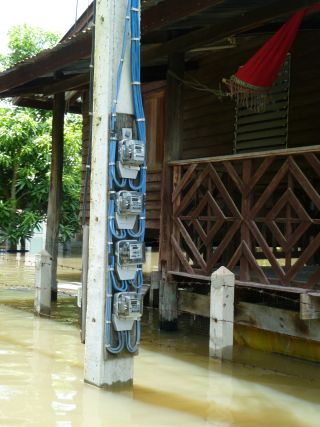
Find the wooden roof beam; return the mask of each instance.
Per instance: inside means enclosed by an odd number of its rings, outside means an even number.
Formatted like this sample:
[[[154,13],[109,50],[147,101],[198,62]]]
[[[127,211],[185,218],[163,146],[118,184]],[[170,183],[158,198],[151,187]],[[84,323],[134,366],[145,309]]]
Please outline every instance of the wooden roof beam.
[[[48,100],[42,101],[35,99],[26,98],[22,98],[18,97],[20,98],[14,98],[13,101],[14,105],[25,107],[41,109],[46,110],[53,110],[53,100]],[[69,112],[77,114],[81,114],[81,105],[70,105],[68,109],[68,113]]]
[[[22,85],[36,78],[61,69],[81,59],[89,57],[91,52],[91,31],[88,31],[80,35],[49,50],[43,51],[34,58],[34,61],[30,60],[18,64],[13,68],[2,73],[0,77],[0,93]]]
[[[195,14],[199,13],[224,2],[226,0],[164,0],[155,6],[143,11],[141,19],[141,31],[142,35],[153,32],[162,28],[168,26],[188,17]]]
[[[276,0],[265,5],[241,14],[233,18],[226,19],[215,25],[191,32],[185,35],[176,38],[161,45],[149,49],[142,52],[142,63],[144,64],[156,59],[167,56],[176,52],[189,50],[198,47],[202,44],[210,42],[217,42],[224,38],[256,28],[272,20],[295,11],[306,6],[314,4],[314,0]]]
[[[55,94],[60,92],[64,92],[80,88],[89,84],[90,79],[90,75],[86,73],[55,81],[53,78],[49,79],[40,79],[40,83],[31,84],[23,86],[20,86],[11,90],[0,93],[0,98],[21,96],[24,95],[38,94],[47,95]]]

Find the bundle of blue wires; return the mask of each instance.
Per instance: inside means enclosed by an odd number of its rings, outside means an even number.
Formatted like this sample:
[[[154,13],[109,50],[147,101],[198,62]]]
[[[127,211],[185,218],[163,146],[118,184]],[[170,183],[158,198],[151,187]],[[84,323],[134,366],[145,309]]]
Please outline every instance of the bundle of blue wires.
[[[109,191],[115,191],[121,189],[127,189],[146,193],[146,161],[142,167],[137,180],[118,178],[116,168],[116,161],[117,141],[116,130],[117,104],[119,95],[122,72],[129,34],[130,24],[131,22],[131,53],[130,57],[131,65],[131,79],[133,100],[138,139],[146,145],[146,130],[144,112],[141,91],[140,66],[140,0],[128,0],[127,7],[120,61],[118,66],[115,89],[115,96],[112,105],[109,145],[109,156],[110,160],[109,167]],[[140,340],[140,320],[135,321],[133,333],[131,331],[117,332],[113,330],[112,323],[112,301],[114,292],[126,292],[131,286],[139,295],[143,284],[142,268],[138,269],[135,279],[118,283],[114,270],[115,266],[113,248],[114,244],[110,242],[109,247],[109,268],[107,285],[106,312],[106,330],[105,337],[106,347],[109,352],[115,354],[122,352],[125,346],[130,353],[137,353]],[[110,200],[108,216],[108,233],[109,239],[118,240],[124,239],[128,236],[143,242],[145,234],[145,211],[140,215],[138,230],[117,230],[115,226],[115,205],[114,200]],[[132,334],[134,337],[134,343],[132,343]]]

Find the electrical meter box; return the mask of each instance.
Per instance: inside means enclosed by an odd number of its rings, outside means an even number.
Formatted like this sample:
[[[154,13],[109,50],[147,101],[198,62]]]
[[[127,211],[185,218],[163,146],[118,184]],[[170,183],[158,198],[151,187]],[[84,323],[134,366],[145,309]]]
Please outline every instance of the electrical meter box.
[[[121,292],[115,294],[113,298],[113,315],[112,319],[116,331],[122,331],[131,330],[134,322],[135,321],[140,319],[142,315],[143,309],[143,302],[141,297],[138,293],[134,292]]]
[[[141,215],[143,213],[145,206],[145,197],[143,193],[132,191],[118,191],[115,196],[116,214],[116,221],[118,229],[133,229],[136,221],[137,215]]]
[[[117,168],[120,176],[123,178],[135,179],[136,178],[141,166],[145,163],[145,145],[142,141],[130,139],[124,139],[118,142],[118,155]]]
[[[137,266],[145,261],[145,250],[144,243],[140,242],[136,240],[121,240],[116,243],[116,270],[120,280],[132,280],[135,278],[137,270]]]

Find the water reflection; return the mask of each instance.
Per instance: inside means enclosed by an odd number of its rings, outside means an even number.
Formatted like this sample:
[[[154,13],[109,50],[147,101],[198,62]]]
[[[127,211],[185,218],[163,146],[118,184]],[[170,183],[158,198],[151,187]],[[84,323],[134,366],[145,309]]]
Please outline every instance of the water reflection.
[[[33,288],[35,281],[35,255],[29,253],[23,254],[19,253],[15,254],[9,254],[4,252],[0,253],[0,287],[10,287]],[[81,260],[80,256],[70,256],[66,257],[58,257],[58,282],[79,282],[81,273]]]
[[[238,365],[224,364],[208,359],[206,337],[187,336],[184,331],[174,334],[161,334],[154,326],[152,316],[146,316],[143,327],[142,347],[139,356],[135,358],[135,368],[134,387],[132,393],[113,393],[100,390],[83,383],[83,347],[80,343],[78,329],[68,323],[36,318],[29,312],[0,305],[0,415],[0,425],[61,426],[176,426],[194,427],[201,426],[274,426],[293,427],[318,426],[320,405],[319,383],[277,374],[272,372]],[[25,301],[32,298],[20,292]],[[5,298],[3,290],[0,297]]]
[[[194,427],[214,426],[219,427],[239,426],[244,427],[312,427],[319,426],[320,400],[320,382],[314,379],[319,371],[318,365],[306,365],[281,357],[296,376],[288,376],[265,370],[237,364],[221,363],[208,358],[208,342],[205,336],[191,335],[187,328],[175,333],[160,333],[157,327],[157,312],[146,310],[143,322],[140,354],[135,359],[134,386],[132,392],[113,393],[100,390],[83,382],[83,348],[79,341],[78,314],[74,298],[65,296],[59,298],[57,305],[53,307],[54,320],[33,317],[33,289],[14,290],[2,288],[0,295],[0,426],[104,426],[120,427],[124,426],[155,427],[175,426]],[[17,268],[28,272],[28,256],[17,264]],[[248,360],[264,358],[263,354],[250,351]],[[6,267],[5,279],[10,279],[9,273],[13,271],[13,265]],[[278,357],[268,355],[275,369]],[[305,379],[311,370],[313,381]],[[1,273],[5,264],[0,259]],[[73,266],[80,260],[75,258]]]

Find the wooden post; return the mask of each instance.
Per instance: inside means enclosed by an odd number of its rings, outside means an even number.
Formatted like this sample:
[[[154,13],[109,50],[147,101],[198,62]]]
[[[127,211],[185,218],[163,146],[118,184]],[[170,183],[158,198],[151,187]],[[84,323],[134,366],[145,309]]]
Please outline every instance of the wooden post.
[[[172,191],[173,179],[172,170],[167,163],[173,160],[181,159],[183,124],[183,84],[174,76],[183,77],[184,71],[184,53],[176,53],[169,57],[167,79],[166,106],[166,135],[164,145],[164,161],[161,197],[160,249],[160,260],[163,278],[160,284],[159,300],[160,318],[160,328],[166,330],[177,330],[177,324],[178,315],[177,306],[177,286],[170,282],[167,272],[171,269],[172,261],[171,243],[172,223]]]
[[[100,387],[111,387],[115,385],[131,385],[133,378],[133,357],[122,353],[118,357],[108,354],[105,347],[105,321],[106,285],[108,266],[108,250],[107,217],[109,199],[108,194],[108,181],[109,163],[108,148],[109,126],[116,72],[120,57],[120,53],[127,2],[126,0],[101,0],[96,3],[95,45],[94,62],[93,102],[92,123],[92,152],[90,194],[89,254],[89,263],[87,297],[87,306],[84,373],[85,381]],[[118,104],[118,111],[125,114],[132,114],[133,110],[131,92],[129,59],[130,52],[128,48],[124,63],[123,76]]]
[[[252,197],[249,191],[244,191],[242,197],[241,214],[243,218],[241,226],[241,241],[246,243],[251,251],[251,240],[250,231],[246,221],[249,217],[250,213],[251,199]],[[246,190],[250,187],[251,180],[252,159],[244,159],[243,162],[243,182]],[[248,262],[242,253],[240,260],[240,279],[244,281],[250,281],[250,267]]]
[[[51,166],[50,185],[48,205],[47,218],[46,240],[45,247],[46,251],[50,254],[52,263],[51,272],[51,300],[57,300],[57,267],[58,245],[58,239],[60,215],[61,206],[62,190],[63,161],[64,139],[64,123],[65,101],[65,97],[64,93],[59,93],[54,96],[54,101],[52,127],[52,149]]]
[[[211,275],[210,308],[210,337],[209,346],[210,356],[220,359],[232,359],[233,338],[234,318],[234,298],[235,278],[234,274],[224,267],[221,267]]]

